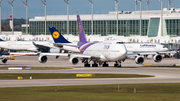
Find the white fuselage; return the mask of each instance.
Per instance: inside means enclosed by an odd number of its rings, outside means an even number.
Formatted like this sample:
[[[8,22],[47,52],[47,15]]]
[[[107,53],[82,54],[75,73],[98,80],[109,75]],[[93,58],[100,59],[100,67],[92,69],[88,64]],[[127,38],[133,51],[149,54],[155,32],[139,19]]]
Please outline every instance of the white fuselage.
[[[160,44],[156,44],[142,43],[124,43],[126,47],[128,52],[138,53],[147,52],[161,52],[168,51],[168,48],[166,48],[162,45]]]
[[[79,51],[78,47],[75,47],[63,45],[63,47],[61,49],[67,50],[72,52],[79,53],[81,52]],[[77,42],[71,42],[73,43],[68,43],[71,45],[77,45]]]
[[[5,49],[14,50],[23,50],[34,51],[38,51],[38,49],[33,43],[33,41],[2,41],[4,42],[0,42],[0,47]],[[44,42],[34,42],[37,44],[45,45],[49,45],[50,43],[51,42],[46,42],[42,41]]]
[[[165,48],[164,45],[158,44],[153,44],[147,43],[149,44],[143,43],[124,43],[125,47],[126,45],[127,51],[128,52],[138,53],[147,52],[161,52],[168,51],[168,48]],[[80,52],[78,48],[73,47],[69,46],[63,46],[63,48],[61,49],[67,50],[73,52]],[[77,45],[77,43],[72,43],[73,45]]]
[[[123,43],[121,42],[123,41],[115,40],[108,40],[110,41],[106,41],[99,43],[95,43],[91,45],[87,48],[84,50],[83,54],[89,54],[100,55],[100,57],[99,61],[112,62],[120,60],[124,60],[126,58],[127,54],[127,50]],[[80,50],[83,50],[83,46],[84,48],[90,43],[87,43],[80,47]]]

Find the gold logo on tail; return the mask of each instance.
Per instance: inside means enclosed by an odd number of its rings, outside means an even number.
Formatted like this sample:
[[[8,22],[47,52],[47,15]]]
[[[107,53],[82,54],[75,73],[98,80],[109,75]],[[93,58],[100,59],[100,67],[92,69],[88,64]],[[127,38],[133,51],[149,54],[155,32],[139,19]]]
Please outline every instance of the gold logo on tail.
[[[54,33],[53,31],[53,38],[57,39],[57,37],[58,39],[60,35],[59,32],[55,31]]]

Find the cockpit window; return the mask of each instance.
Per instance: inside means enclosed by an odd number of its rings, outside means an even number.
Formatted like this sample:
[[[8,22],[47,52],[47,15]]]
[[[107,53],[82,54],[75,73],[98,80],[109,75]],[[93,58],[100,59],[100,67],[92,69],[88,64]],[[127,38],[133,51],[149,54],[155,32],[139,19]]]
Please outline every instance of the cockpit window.
[[[125,44],[122,42],[118,42],[115,44]]]

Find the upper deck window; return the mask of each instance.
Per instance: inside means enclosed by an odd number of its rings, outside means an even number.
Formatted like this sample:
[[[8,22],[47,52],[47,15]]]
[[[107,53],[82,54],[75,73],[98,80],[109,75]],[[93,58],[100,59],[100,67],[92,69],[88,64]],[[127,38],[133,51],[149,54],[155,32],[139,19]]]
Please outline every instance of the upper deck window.
[[[118,42],[115,44],[125,44],[122,42]]]

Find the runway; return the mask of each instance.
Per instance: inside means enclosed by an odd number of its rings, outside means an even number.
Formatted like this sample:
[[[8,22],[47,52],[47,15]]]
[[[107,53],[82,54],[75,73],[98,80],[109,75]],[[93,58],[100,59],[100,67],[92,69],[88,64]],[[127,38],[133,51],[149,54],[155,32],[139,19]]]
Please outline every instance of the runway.
[[[153,75],[156,77],[140,78],[98,78],[96,79],[92,78],[86,79],[88,78],[80,79],[46,79],[18,80],[0,80],[0,87],[21,87],[40,86],[57,86],[76,85],[87,85],[106,84],[128,84],[147,83],[180,83],[180,69],[178,68],[153,68],[143,67],[140,65],[135,65],[133,60],[128,60],[122,64],[123,66],[123,68],[108,67],[102,68],[104,67],[92,68],[84,68],[82,63],[81,65],[81,63],[75,66],[72,65],[68,63],[67,59],[64,59],[60,58],[62,59],[51,61],[53,60],[48,61],[48,67],[51,64],[56,67],[74,67],[75,69],[52,70],[0,70],[0,73],[104,73],[123,74],[132,74],[149,75]],[[8,61],[9,63],[5,65],[11,65],[9,66],[16,65],[22,63],[22,65],[29,64],[30,62],[34,63],[33,65],[37,67],[44,67],[34,59],[32,59],[37,57],[31,57],[32,60],[30,60],[26,63],[21,61],[26,61],[22,57],[20,58],[13,61]],[[167,63],[173,63],[180,60],[172,59],[168,59],[164,61]],[[151,63],[148,61],[153,61],[148,59],[146,63]],[[123,64],[127,63],[128,64],[124,65]],[[58,65],[61,64],[62,62],[62,65]],[[49,58],[54,58],[52,57],[51,57]],[[13,62],[17,61],[16,62],[16,63]],[[163,60],[162,63],[164,63]]]

